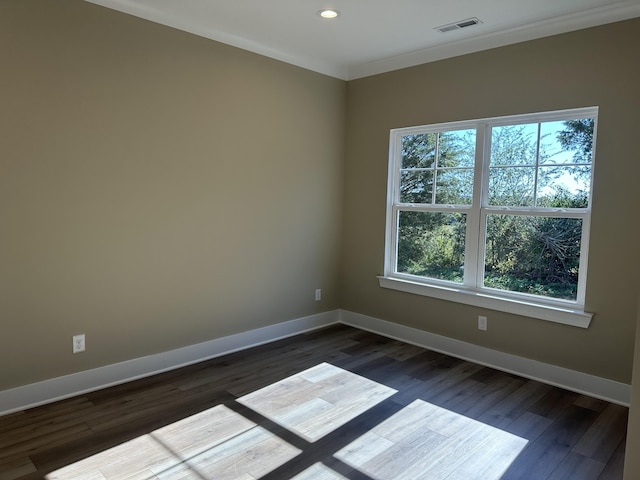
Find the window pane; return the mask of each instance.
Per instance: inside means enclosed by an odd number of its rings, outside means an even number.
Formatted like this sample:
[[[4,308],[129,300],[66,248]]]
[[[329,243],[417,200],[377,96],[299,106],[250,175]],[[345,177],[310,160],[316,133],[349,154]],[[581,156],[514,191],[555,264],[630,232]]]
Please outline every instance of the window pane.
[[[433,171],[420,171],[405,171],[401,172],[400,187],[400,203],[432,203]]]
[[[407,135],[402,137],[402,164],[401,168],[432,168],[434,165],[437,141],[437,133],[429,133],[427,134]]]
[[[538,123],[533,124],[496,127],[492,128],[491,151],[490,166],[499,166],[536,165],[537,149]]]
[[[537,197],[536,205],[542,207],[567,208],[584,208],[588,207],[591,178],[591,166],[581,166],[579,167],[541,167],[539,171]]]
[[[473,188],[474,172],[472,168],[463,168],[465,169],[437,170],[436,189],[436,204],[464,204],[468,205],[472,203]]]
[[[541,123],[540,157],[540,163],[554,163],[558,164],[575,163],[591,163],[592,159],[592,152],[594,125],[595,121],[592,117],[587,119],[581,119],[562,121]]]
[[[494,167],[489,169],[489,205],[496,206],[533,206],[535,181],[535,167]]]
[[[399,221],[397,263],[397,272],[462,283],[463,275],[466,223],[466,215],[459,213],[449,213],[400,211]]]
[[[505,290],[561,299],[575,300],[577,295],[578,275],[582,229],[582,219],[570,218],[536,217],[505,215],[488,215],[487,224],[484,275],[484,286]]]
[[[446,132],[440,133],[439,146],[438,167],[473,167],[475,162],[476,129],[465,130]]]

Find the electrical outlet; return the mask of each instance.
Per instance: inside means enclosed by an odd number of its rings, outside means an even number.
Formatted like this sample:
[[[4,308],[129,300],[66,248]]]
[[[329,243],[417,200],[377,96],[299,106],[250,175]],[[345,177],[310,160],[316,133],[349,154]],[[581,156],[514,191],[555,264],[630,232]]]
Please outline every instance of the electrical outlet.
[[[478,316],[478,329],[482,331],[487,331],[487,317],[485,316]]]
[[[78,335],[74,335],[73,338],[73,354],[83,352],[85,351],[85,334],[82,334]]]
[[[321,299],[322,292],[321,289],[316,289],[315,292],[315,301],[320,301]]]

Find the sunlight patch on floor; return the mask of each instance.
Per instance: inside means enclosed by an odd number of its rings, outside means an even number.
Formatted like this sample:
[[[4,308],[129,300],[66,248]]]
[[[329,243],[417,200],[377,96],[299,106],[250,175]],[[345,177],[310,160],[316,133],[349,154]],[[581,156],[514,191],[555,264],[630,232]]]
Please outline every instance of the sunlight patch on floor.
[[[239,398],[237,401],[310,442],[314,442],[345,424],[397,392],[396,390],[340,368],[327,363],[323,363],[309,369]]]
[[[525,447],[528,440],[420,400],[412,403],[333,455],[338,459],[376,480],[423,480],[439,478],[450,480],[498,480]]]
[[[225,405],[218,405],[50,473],[46,480],[257,480],[298,456],[312,453],[312,445],[302,451]],[[415,400],[343,448],[336,447],[335,459],[375,480],[498,480],[526,446],[527,440],[421,400]],[[395,394],[396,390],[327,363],[323,363],[241,397],[237,401],[311,443],[334,431]],[[297,475],[291,480],[347,480],[342,475],[318,461]],[[300,457],[303,468],[305,457]]]
[[[253,480],[261,477],[297,456],[301,451],[222,404],[212,408],[112,448],[47,475],[47,480],[115,480],[119,479],[136,480],[182,480],[225,479]]]
[[[313,465],[291,479],[292,480],[348,480],[347,478],[341,475],[330,468],[319,462]]]

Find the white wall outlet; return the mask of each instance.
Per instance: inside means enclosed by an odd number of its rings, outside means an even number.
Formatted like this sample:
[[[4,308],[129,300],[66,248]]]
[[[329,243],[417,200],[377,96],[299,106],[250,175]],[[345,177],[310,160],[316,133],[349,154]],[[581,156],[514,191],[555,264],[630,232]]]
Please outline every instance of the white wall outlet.
[[[73,354],[83,352],[85,351],[85,334],[82,334],[78,335],[74,335],[73,338]]]
[[[320,301],[321,299],[322,293],[321,289],[316,289],[315,292],[315,301]]]
[[[478,329],[482,331],[487,331],[487,317],[485,316],[478,316]]]

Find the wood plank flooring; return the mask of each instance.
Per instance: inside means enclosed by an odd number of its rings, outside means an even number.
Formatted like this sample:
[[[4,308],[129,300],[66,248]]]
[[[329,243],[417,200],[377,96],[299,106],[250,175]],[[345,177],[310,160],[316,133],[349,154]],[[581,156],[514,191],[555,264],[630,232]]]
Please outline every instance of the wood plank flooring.
[[[345,326],[334,326],[169,372],[0,418],[0,480],[91,480],[213,479],[266,480],[400,480],[440,479],[445,480],[621,480],[624,460],[627,408],[491,369]]]

